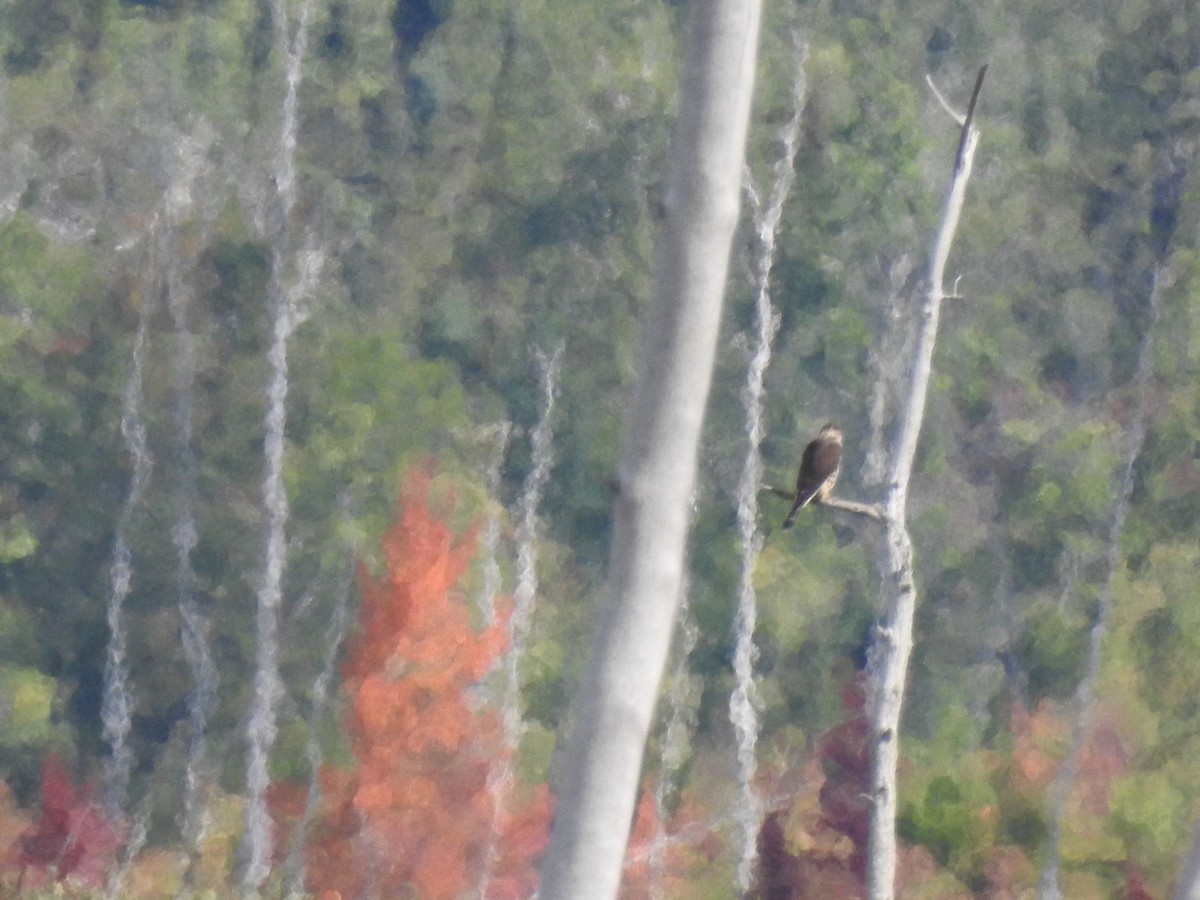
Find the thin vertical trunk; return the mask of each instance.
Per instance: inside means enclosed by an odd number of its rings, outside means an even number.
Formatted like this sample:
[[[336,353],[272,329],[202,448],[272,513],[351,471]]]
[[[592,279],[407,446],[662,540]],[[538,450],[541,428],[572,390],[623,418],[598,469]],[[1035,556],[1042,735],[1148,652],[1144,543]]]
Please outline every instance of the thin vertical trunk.
[[[878,628],[869,654],[871,734],[872,747],[870,845],[867,878],[870,900],[890,900],[894,897],[897,854],[895,830],[897,786],[898,736],[909,661],[913,644],[913,622],[917,597],[911,540],[907,528],[907,496],[925,409],[942,300],[948,295],[944,285],[945,269],[962,208],[979,134],[972,124],[974,108],[987,67],[980,69],[966,116],[961,119],[962,130],[951,183],[931,259],[925,299],[921,311],[908,392],[891,451],[885,503],[885,553],[883,591],[888,607],[884,624]]]

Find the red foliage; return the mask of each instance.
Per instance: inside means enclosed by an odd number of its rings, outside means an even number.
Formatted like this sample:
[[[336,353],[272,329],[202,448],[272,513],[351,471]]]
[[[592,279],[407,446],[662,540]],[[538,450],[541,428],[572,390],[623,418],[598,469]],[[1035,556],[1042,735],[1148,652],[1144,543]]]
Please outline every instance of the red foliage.
[[[1153,896],[1146,885],[1144,873],[1136,864],[1127,861],[1123,865],[1125,880],[1124,890],[1121,894],[1122,900],[1153,900]]]
[[[849,716],[820,738],[814,758],[798,769],[804,775],[805,790],[795,791],[791,807],[768,816],[759,832],[759,869],[756,896],[760,900],[790,900],[805,897],[863,898],[870,808],[866,798],[870,765],[869,726],[865,714],[861,679],[854,679],[843,689],[843,704]],[[1012,752],[979,751],[999,794],[1013,802],[1015,813],[1041,807],[1070,742],[1070,721],[1044,700],[1031,710],[1016,702],[1011,707]],[[1075,794],[1081,814],[1097,822],[1108,814],[1112,784],[1129,770],[1131,753],[1119,717],[1102,709],[1079,752]],[[975,895],[991,900],[1014,900],[1033,891],[1038,874],[1034,861],[1038,847],[997,844],[986,848],[980,861],[981,891]],[[897,849],[897,896],[921,896],[943,872],[928,847],[903,845]],[[1145,900],[1150,896],[1143,871],[1131,861],[1124,862],[1122,898]],[[945,879],[937,884],[938,897],[969,896],[968,888]],[[984,821],[994,821],[1005,813],[1002,802],[979,810]]]
[[[797,809],[799,821],[794,823],[777,811],[766,818],[759,835],[759,870],[756,896],[762,900],[787,900],[804,897],[836,897],[848,900],[865,896],[865,870],[867,857],[870,808],[868,797],[870,770],[870,727],[866,712],[863,676],[859,673],[844,686],[842,698],[847,718],[827,732],[816,748],[821,770],[813,775],[819,786],[816,804]],[[788,826],[798,825],[799,835],[789,841]]]
[[[1116,725],[1111,722],[1101,721],[1090,731],[1084,744],[1080,747],[1078,765],[1078,789],[1081,793],[1082,807],[1088,814],[1099,817],[1106,816],[1109,811],[1110,793],[1113,783],[1127,772],[1130,755]]]
[[[846,862],[845,853],[839,853],[835,843],[820,844],[802,840],[796,853],[791,849],[785,831],[782,813],[775,812],[766,818],[760,831],[758,844],[759,870],[755,896],[759,900],[797,900],[809,897],[832,897],[856,900],[865,896],[862,878],[853,872]]]
[[[849,718],[828,731],[819,744],[818,753],[824,765],[826,779],[819,792],[823,824],[849,839],[853,848],[847,860],[848,867],[860,878],[865,875],[870,817],[869,787],[871,762],[870,747],[870,724],[865,709],[865,692],[862,674],[843,687],[843,707]]]
[[[1028,895],[1032,885],[1036,884],[1038,873],[1028,854],[1020,847],[1001,845],[991,849],[983,865],[983,875],[987,885],[983,895],[988,900],[1013,900]]]
[[[491,900],[531,896],[536,886],[534,861],[547,842],[551,802],[545,785],[530,790],[515,786],[507,795],[524,800],[521,810],[498,809],[488,777],[511,758],[498,714],[473,702],[472,693],[507,644],[506,614],[482,632],[472,629],[468,604],[454,589],[475,550],[472,539],[456,543],[450,528],[430,511],[430,477],[424,474],[409,477],[402,498],[402,515],[383,541],[386,574],[377,580],[362,569],[363,598],[360,629],[348,646],[344,686],[352,702],[347,722],[357,766],[351,774],[327,769],[322,778],[326,806],[309,853],[309,886],[320,895],[360,896],[368,889],[385,896],[418,896],[432,900],[458,897],[478,886],[486,868]]]
[[[14,848],[22,882],[34,887],[69,879],[90,886],[100,886],[124,841],[122,830],[108,819],[98,804],[89,798],[90,791],[77,789],[64,761],[55,754],[44,759],[42,777],[43,806],[40,818],[34,826],[19,837]]]

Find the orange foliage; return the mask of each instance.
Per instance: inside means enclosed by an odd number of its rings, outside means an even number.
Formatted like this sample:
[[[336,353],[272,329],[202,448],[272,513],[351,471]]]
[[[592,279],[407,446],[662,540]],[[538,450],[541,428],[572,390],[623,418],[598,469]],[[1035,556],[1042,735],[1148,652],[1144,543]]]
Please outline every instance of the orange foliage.
[[[686,896],[697,869],[714,858],[720,852],[721,844],[707,813],[691,798],[686,796],[675,813],[665,823],[659,815],[654,790],[647,784],[638,805],[635,820],[627,846],[620,892],[620,900],[639,900],[659,896]]]
[[[1011,706],[1010,729],[1014,738],[1013,763],[1020,786],[1029,789],[1043,790],[1047,787],[1058,771],[1061,755],[1065,751],[1068,734],[1067,723],[1057,715],[1050,700],[1042,700],[1034,711],[1029,711],[1021,702],[1016,702]]]
[[[344,687],[351,701],[347,724],[358,766],[350,773],[328,770],[322,776],[325,807],[309,851],[309,887],[321,897],[376,894],[450,900],[478,888],[486,869],[491,900],[531,896],[537,884],[533,863],[547,841],[551,802],[546,786],[508,791],[526,801],[520,811],[497,810],[488,775],[511,759],[499,715],[474,703],[471,693],[492,668],[507,642],[507,612],[482,632],[472,629],[468,604],[454,588],[466,570],[475,546],[470,538],[456,543],[450,528],[430,511],[430,476],[421,473],[407,479],[399,519],[383,540],[386,573],[377,580],[362,569],[361,627],[348,646]]]

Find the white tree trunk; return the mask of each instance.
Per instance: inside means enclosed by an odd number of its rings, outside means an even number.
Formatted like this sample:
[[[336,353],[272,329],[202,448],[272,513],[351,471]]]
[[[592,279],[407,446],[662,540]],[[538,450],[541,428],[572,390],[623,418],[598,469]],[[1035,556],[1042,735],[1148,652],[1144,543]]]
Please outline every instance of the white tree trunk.
[[[1173,895],[1174,900],[1200,900],[1200,827],[1198,827],[1193,838],[1193,843],[1185,862]]]
[[[617,480],[608,588],[584,682],[578,689],[549,848],[543,865],[542,898],[613,898],[617,894],[647,736],[671,640],[679,598],[700,431],[709,389],[731,241],[738,217],[744,149],[755,70],[760,0],[695,0],[691,15],[662,232],[657,253],[654,296],[644,330],[640,372],[627,418]]]
[[[909,659],[913,644],[912,633],[916,596],[912,546],[906,523],[907,494],[924,414],[942,300],[948,295],[944,285],[946,264],[958,224],[979,135],[971,120],[986,68],[979,72],[968,113],[959,119],[963,127],[951,182],[933,251],[905,406],[891,450],[884,513],[886,547],[882,591],[888,605],[885,623],[878,629],[868,657],[872,748],[870,844],[867,875],[868,896],[873,900],[890,900],[894,897],[897,854],[895,833],[898,736]]]

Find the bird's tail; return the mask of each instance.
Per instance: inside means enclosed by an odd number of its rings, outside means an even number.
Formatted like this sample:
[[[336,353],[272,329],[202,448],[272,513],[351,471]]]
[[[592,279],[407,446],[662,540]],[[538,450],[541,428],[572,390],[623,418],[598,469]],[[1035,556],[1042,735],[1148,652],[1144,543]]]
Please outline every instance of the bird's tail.
[[[782,526],[784,530],[790,529],[801,510],[802,510],[812,502],[820,502],[817,492],[813,490],[804,490],[797,495],[791,509]]]

